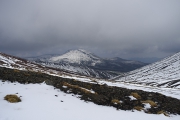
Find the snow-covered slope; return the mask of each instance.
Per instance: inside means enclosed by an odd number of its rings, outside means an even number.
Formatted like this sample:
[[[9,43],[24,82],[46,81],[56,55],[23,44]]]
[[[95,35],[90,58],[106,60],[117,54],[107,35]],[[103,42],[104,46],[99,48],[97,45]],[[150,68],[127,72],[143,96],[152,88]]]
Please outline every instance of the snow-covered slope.
[[[63,64],[49,63],[43,63],[45,62],[41,63],[41,65],[42,65],[55,68],[62,70],[63,70],[73,73],[81,75],[84,75],[89,77],[104,78],[111,78],[116,76],[120,74],[114,73],[112,71],[112,73],[105,71],[103,71],[95,70],[86,66],[80,65]]]
[[[102,78],[108,79],[116,76],[121,74],[122,72],[126,72],[144,66],[145,64],[140,62],[134,61],[125,60],[120,58],[106,59],[101,58],[91,53],[81,49],[77,49],[79,50],[72,50],[62,55],[46,56],[48,55],[30,58],[26,58],[36,63],[51,67],[74,72],[78,73],[82,75],[93,76],[93,77]]]
[[[151,114],[147,114],[143,112],[136,111],[136,110],[133,112],[129,111],[117,110],[113,107],[99,106],[92,103],[91,102],[87,103],[78,99],[76,95],[68,94],[65,93],[51,86],[49,86],[43,83],[39,84],[22,84],[18,83],[2,82],[0,79],[0,108],[1,112],[0,113],[0,120],[100,120],[98,119],[107,120],[111,120],[109,119],[118,120],[132,120],[136,119],[141,120],[150,120],[154,119],[163,120],[179,120],[180,116],[171,115],[170,117],[167,117],[162,114],[160,115]],[[16,103],[9,103],[2,98],[8,94],[17,94],[17,96],[21,96],[21,98],[22,102]]]
[[[3,53],[0,53],[0,67],[12,68],[13,69],[26,70],[34,68],[34,70],[39,66],[34,64],[33,64],[23,59],[15,57],[15,56],[8,55]]]
[[[147,119],[154,119],[171,120],[169,119],[175,120],[179,120],[179,115],[176,116],[171,114],[169,118],[163,115],[159,115],[147,114],[143,112],[139,112],[135,110],[134,112],[128,111],[117,110],[111,107],[99,106],[92,103],[91,102],[87,103],[78,99],[78,95],[67,94],[51,86],[49,86],[43,83],[39,84],[26,84],[12,83],[8,81],[4,82],[0,80],[0,105],[2,110],[4,110],[0,112],[0,120],[7,120],[5,119],[13,120],[17,120],[42,119],[47,120],[51,119],[55,120],[60,119],[64,120],[71,119],[76,119],[80,120],[89,119],[104,119],[102,120],[111,119],[124,119],[133,120],[134,118],[142,120]],[[156,87],[139,86],[128,84],[121,82],[106,81],[102,80],[94,79],[71,75],[63,74],[55,74],[55,70],[31,63],[22,59],[0,53],[0,67],[5,67],[13,69],[28,70],[39,72],[42,72],[76,80],[95,84],[113,86],[123,87],[131,89],[141,89],[147,91],[155,92],[159,92],[166,95],[180,99],[179,98],[179,93],[180,95],[179,89],[171,88],[160,88]],[[2,98],[8,94],[16,94],[19,96],[21,96],[22,102],[14,104],[13,103],[9,103]],[[93,114],[89,117],[86,117],[91,114]]]
[[[122,76],[121,76],[114,78],[116,81],[120,81],[132,83],[136,83],[141,84],[154,86],[169,87],[180,88],[180,52],[179,52],[162,60],[149,65],[145,66],[141,68],[127,73]]]
[[[40,72],[49,74],[53,75],[57,75],[61,76],[62,75],[73,76],[77,76],[76,74],[70,73],[67,71],[58,70],[53,68],[49,68],[45,66],[33,63],[24,59],[22,59],[18,57],[13,56],[5,54],[6,53],[0,53],[0,67],[4,67],[12,69],[16,69],[20,70],[29,71]]]

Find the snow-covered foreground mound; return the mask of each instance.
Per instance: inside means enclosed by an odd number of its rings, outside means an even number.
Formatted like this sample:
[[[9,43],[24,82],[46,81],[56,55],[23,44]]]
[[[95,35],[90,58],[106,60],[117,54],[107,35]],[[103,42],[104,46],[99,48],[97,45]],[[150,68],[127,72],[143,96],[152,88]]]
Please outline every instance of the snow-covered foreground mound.
[[[117,110],[111,107],[99,106],[92,103],[87,103],[82,101],[77,98],[79,96],[72,96],[72,94],[66,94],[57,89],[53,89],[55,88],[51,86],[49,86],[43,83],[41,84],[25,84],[27,85],[17,83],[3,82],[0,79],[0,120],[100,120],[98,119],[107,120],[111,120],[109,119],[118,120],[124,119],[128,120],[132,120],[136,119],[141,120],[150,120],[154,119],[163,120],[179,120],[180,116],[175,116],[167,117],[161,114],[162,115],[147,114],[143,112],[133,111],[135,112]],[[8,103],[8,102],[4,100],[4,96],[8,94],[17,94],[18,96],[22,96],[21,98],[22,102],[18,103]]]

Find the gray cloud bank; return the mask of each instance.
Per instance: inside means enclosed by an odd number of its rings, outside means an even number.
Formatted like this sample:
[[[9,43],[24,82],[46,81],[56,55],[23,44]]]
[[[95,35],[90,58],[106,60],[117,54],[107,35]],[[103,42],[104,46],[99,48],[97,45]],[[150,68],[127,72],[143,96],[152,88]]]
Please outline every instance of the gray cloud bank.
[[[0,51],[21,56],[28,56],[52,53],[57,53],[61,54],[67,50],[81,48],[93,52],[102,57],[113,57],[118,56],[123,58],[144,57],[163,57],[180,51],[180,1],[178,0],[138,0],[134,1],[130,0],[27,0],[29,1],[21,0],[0,0]]]

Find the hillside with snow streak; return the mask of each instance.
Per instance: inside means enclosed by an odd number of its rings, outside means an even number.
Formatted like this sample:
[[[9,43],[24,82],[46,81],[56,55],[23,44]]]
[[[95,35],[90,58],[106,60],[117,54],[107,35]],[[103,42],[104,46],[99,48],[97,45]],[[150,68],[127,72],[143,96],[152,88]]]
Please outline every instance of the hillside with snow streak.
[[[143,67],[139,69],[126,73],[122,76],[119,76],[115,78],[113,78],[117,81],[132,83],[142,84],[147,85],[161,87],[176,88],[180,88],[180,52],[179,52],[162,60],[149,65]]]
[[[64,75],[69,76],[78,76],[75,74],[71,73],[68,71],[64,71],[48,67],[34,63],[31,62],[27,60],[14,56],[3,53],[0,52],[0,67],[3,67],[13,69],[27,71],[39,72],[48,74],[60,76]]]

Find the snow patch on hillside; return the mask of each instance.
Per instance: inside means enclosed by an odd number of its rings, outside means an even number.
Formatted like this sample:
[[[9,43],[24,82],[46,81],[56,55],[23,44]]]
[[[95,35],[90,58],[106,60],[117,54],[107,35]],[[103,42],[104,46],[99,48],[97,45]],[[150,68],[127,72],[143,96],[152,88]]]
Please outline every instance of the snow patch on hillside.
[[[13,61],[19,61],[17,59],[13,59],[9,57],[10,58],[6,57],[0,55],[0,59],[3,63],[3,65],[11,66],[9,65],[14,64],[16,63]],[[2,65],[1,64],[1,66],[2,66]]]

